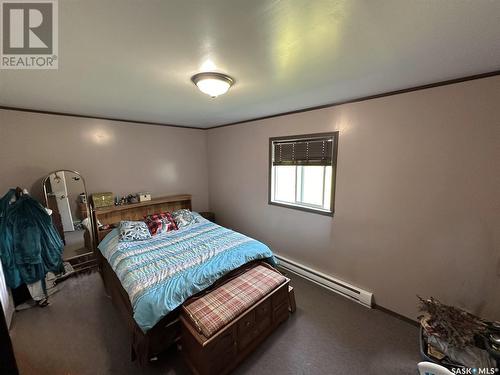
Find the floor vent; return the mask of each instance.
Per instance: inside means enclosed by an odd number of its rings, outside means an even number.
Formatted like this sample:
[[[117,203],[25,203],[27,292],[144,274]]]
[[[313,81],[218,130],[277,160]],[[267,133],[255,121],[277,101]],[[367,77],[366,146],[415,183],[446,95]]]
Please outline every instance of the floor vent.
[[[332,291],[350,299],[363,305],[363,306],[371,308],[373,304],[373,293],[366,291],[317,271],[290,260],[281,256],[275,255],[279,260],[279,266],[287,270],[311,281]]]

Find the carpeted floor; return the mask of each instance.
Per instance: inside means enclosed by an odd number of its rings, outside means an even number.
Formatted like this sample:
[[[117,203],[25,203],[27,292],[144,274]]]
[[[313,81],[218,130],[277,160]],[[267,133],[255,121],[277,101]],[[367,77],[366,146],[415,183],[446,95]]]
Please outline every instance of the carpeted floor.
[[[416,373],[416,364],[419,360],[417,328],[405,322],[378,310],[367,309],[301,278],[291,275],[295,289],[298,309],[296,313],[276,331],[237,369],[236,374],[278,375],[283,374],[363,374],[399,375]],[[51,305],[46,308],[36,308],[15,313],[11,334],[16,355],[21,374],[53,375],[66,374],[92,375],[103,374],[187,374],[188,372],[175,348],[147,367],[141,368],[130,360],[130,348],[128,334],[111,302],[105,295],[99,273],[94,273],[67,280],[61,284],[62,290],[51,298]]]

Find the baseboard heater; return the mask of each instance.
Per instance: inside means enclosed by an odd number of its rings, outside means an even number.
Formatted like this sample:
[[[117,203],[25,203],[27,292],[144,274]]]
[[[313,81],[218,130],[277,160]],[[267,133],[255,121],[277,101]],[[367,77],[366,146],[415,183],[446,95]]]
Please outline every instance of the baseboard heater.
[[[279,259],[280,263],[279,266],[330,290],[341,295],[361,304],[366,307],[372,308],[373,303],[373,294],[369,292],[356,287],[345,282],[334,278],[325,274],[302,265],[281,256],[275,255]]]

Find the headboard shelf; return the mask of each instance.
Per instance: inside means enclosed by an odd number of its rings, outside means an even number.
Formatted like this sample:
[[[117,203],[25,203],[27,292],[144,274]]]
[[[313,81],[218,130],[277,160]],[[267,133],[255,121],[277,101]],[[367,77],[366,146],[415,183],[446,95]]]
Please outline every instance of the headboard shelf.
[[[167,196],[155,198],[149,201],[121,205],[108,207],[94,208],[94,211],[98,213],[99,215],[114,212],[133,209],[143,207],[155,205],[159,205],[165,203],[179,202],[183,201],[187,201],[191,202],[191,195],[186,194],[180,195]]]

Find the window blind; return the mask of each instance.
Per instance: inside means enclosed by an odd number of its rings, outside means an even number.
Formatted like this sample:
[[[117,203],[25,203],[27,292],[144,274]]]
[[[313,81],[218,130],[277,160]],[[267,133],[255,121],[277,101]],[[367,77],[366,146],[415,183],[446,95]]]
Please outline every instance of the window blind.
[[[326,138],[306,139],[275,141],[273,143],[273,147],[274,151],[273,156],[273,165],[316,165],[325,166],[332,165],[333,145],[333,137]]]

